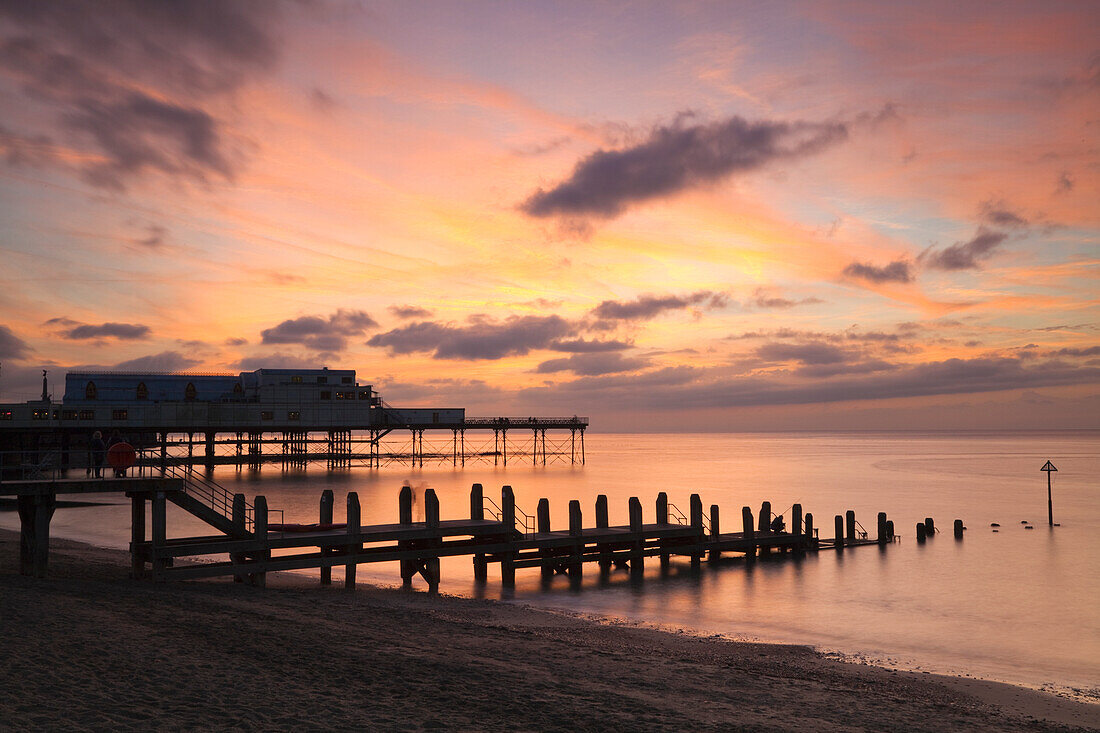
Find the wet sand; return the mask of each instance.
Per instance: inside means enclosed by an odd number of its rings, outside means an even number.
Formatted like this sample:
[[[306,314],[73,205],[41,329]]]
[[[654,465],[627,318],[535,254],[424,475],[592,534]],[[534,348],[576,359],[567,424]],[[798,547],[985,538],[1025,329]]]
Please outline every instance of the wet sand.
[[[338,586],[322,588],[303,576],[272,573],[264,590],[225,581],[155,584],[128,580],[129,554],[56,539],[51,544],[50,579],[38,580],[17,576],[18,535],[0,530],[0,617],[2,621],[0,727],[19,729],[168,729],[597,730],[1045,730],[1100,729],[1100,707],[1000,683],[893,671],[826,659],[807,647],[740,643],[615,625],[507,604],[366,587],[348,593]]]

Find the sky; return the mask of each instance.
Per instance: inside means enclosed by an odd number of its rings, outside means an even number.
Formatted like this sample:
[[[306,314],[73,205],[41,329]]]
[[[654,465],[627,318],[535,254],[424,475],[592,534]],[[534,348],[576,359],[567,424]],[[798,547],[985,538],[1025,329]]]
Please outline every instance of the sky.
[[[59,399],[63,372],[72,368],[218,373],[286,366],[353,368],[393,406],[467,407],[467,415],[588,416],[599,431],[718,431],[824,429],[1031,429],[1100,427],[1100,6],[1093,2],[679,2],[35,2],[2,1],[0,21],[0,401],[35,399],[46,368]]]

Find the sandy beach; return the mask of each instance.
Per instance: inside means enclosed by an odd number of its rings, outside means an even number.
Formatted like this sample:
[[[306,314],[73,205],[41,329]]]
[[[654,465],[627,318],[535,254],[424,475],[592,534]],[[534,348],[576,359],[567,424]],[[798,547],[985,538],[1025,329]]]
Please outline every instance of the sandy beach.
[[[154,584],[127,579],[128,553],[54,539],[48,580],[37,580],[17,575],[18,535],[0,532],[0,616],[3,620],[1,728],[40,730],[165,729],[602,730],[1051,730],[1100,729],[1100,707],[998,683],[902,672],[827,660],[807,647],[740,643],[616,625],[501,603],[366,587],[348,593],[339,587],[322,588],[303,576],[272,574],[267,590],[219,582]]]

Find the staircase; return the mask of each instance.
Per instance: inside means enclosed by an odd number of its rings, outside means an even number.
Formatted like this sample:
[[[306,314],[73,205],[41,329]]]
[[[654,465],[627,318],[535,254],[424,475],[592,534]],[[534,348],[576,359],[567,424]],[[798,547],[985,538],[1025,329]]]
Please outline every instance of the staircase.
[[[168,466],[163,467],[164,477],[182,479],[184,483],[184,492],[172,492],[167,495],[168,500],[227,535],[237,537],[248,537],[254,530],[254,506],[246,501],[243,504],[243,515],[240,522],[235,522],[233,516],[234,494],[212,480],[198,475],[188,467]]]

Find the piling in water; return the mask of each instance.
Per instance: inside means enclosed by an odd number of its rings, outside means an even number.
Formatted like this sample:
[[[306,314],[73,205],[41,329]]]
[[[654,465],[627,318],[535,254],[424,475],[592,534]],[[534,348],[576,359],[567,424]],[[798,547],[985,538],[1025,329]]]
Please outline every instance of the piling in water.
[[[926,539],[927,529],[927,523],[917,523],[916,528],[916,539],[918,543],[924,543]]]
[[[924,521],[926,532],[927,537],[933,537],[935,533],[935,528],[934,521],[932,517],[927,517]]]
[[[844,546],[844,517],[840,515],[836,515],[834,520],[835,536],[835,549],[842,550]]]
[[[962,519],[955,519],[953,527],[954,537],[957,539],[962,539],[963,535],[964,527]]]

